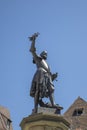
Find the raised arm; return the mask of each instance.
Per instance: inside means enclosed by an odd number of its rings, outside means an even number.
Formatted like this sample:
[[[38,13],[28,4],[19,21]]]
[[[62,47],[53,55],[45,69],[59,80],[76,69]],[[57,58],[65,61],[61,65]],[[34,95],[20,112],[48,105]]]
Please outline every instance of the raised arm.
[[[30,38],[29,36],[29,40],[33,43],[31,43],[30,51],[32,54],[34,58],[37,57],[36,51],[35,44],[36,37],[38,37],[39,33],[34,33]]]

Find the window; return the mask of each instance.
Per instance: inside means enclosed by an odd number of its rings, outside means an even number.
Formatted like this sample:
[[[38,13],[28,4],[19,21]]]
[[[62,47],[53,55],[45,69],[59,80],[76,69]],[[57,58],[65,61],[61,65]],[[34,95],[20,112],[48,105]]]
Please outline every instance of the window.
[[[83,114],[83,108],[78,108],[80,109],[75,109],[73,113],[73,116],[79,116]]]
[[[8,118],[7,120],[7,130],[10,130],[10,124],[11,122]]]

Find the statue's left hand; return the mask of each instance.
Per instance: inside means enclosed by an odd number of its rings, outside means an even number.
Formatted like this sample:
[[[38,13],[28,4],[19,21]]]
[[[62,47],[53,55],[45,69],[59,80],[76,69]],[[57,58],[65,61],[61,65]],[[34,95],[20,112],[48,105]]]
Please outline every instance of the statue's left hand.
[[[56,77],[57,79],[58,75],[57,71],[54,75],[55,79]]]
[[[52,74],[52,80],[56,79],[58,77],[58,73],[54,73],[56,74]]]

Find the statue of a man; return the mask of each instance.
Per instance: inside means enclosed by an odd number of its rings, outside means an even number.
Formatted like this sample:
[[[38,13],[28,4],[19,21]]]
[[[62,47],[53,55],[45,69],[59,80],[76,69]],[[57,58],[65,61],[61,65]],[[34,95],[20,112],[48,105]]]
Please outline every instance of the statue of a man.
[[[38,103],[40,106],[47,107],[49,106],[47,104],[43,104],[45,103],[42,101],[42,98],[47,97],[47,98],[49,97],[51,103],[51,107],[56,107],[56,104],[55,104],[53,96],[54,92],[54,86],[52,81],[57,77],[57,73],[53,74],[52,74],[48,65],[46,61],[47,57],[47,51],[43,51],[39,56],[36,52],[35,43],[36,37],[38,37],[38,33],[36,33],[30,37],[29,38],[32,43],[31,42],[30,52],[32,53],[33,57],[33,63],[36,64],[37,69],[35,73],[33,78],[31,87],[30,92],[30,96],[34,97],[34,112],[37,113]]]

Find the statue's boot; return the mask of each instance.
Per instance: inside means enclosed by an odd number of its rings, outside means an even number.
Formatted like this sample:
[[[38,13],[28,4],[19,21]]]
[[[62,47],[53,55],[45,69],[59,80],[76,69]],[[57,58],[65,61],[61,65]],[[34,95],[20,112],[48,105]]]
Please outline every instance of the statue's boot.
[[[49,96],[51,104],[53,108],[57,108],[59,106],[55,104],[54,99],[53,93]]]

